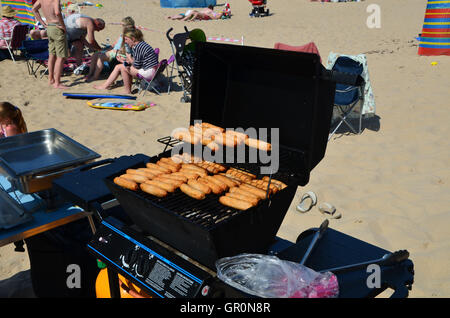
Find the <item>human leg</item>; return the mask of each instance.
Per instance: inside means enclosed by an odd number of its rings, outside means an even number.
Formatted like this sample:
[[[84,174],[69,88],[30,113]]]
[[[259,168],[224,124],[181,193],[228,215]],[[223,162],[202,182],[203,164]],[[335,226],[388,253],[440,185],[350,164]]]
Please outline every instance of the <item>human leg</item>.
[[[103,89],[108,89],[115,81],[118,77],[118,76],[122,74],[123,69],[125,69],[125,66],[122,64],[118,64],[114,69],[108,78],[103,84],[99,85],[94,85],[93,87],[96,89],[105,90]]]
[[[82,58],[84,47],[84,45],[81,40],[78,40],[71,42],[72,46],[72,49],[71,56],[74,57],[76,62],[77,66],[80,66],[82,63]]]
[[[54,54],[50,54],[49,52],[48,65],[48,73],[49,85],[53,85],[55,81],[54,78],[54,71],[56,59],[56,57]]]
[[[53,56],[52,60],[49,59],[49,79],[54,88],[67,88],[59,82],[60,80],[64,66],[64,62],[68,55],[68,46],[65,32],[57,26],[49,26],[47,31],[49,39],[49,53],[50,51],[50,42],[52,43],[51,47],[51,51]],[[52,66],[52,70],[50,70],[50,66]]]

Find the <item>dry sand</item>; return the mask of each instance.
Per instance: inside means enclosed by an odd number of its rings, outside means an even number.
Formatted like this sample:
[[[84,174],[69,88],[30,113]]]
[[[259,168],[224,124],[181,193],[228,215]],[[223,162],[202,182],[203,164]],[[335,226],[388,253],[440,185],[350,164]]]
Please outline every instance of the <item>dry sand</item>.
[[[450,60],[448,56],[422,57],[417,55],[417,42],[413,39],[421,32],[426,0],[383,0],[343,3],[323,3],[287,0],[269,1],[268,6],[274,15],[264,18],[249,18],[250,3],[246,1],[229,0],[234,16],[229,20],[186,23],[167,20],[166,16],[184,11],[184,9],[162,9],[157,0],[131,0],[121,1],[103,0],[103,8],[87,7],[82,12],[94,17],[101,16],[108,22],[118,22],[126,15],[133,16],[138,24],[153,31],[144,31],[145,39],[154,47],[161,48],[161,57],[167,58],[172,54],[165,32],[174,26],[174,33],[183,32],[183,26],[202,28],[208,36],[221,36],[235,38],[244,37],[245,45],[271,48],[276,41],[298,46],[314,40],[325,62],[330,51],[348,54],[366,53],[377,109],[375,118],[367,122],[363,134],[337,136],[329,142],[325,158],[312,172],[309,184],[299,190],[277,235],[294,241],[298,234],[309,228],[318,226],[324,218],[315,207],[305,215],[294,210],[304,192],[315,191],[319,202],[331,202],[343,216],[340,220],[331,220],[331,227],[362,240],[391,251],[407,249],[415,266],[415,281],[409,297],[450,297],[450,255],[450,199],[449,191],[450,175],[449,86]],[[27,74],[25,62],[0,61],[0,99],[11,102],[22,109],[30,131],[53,127],[101,154],[103,158],[140,153],[154,155],[163,149],[156,139],[169,134],[175,127],[185,127],[189,120],[190,104],[180,103],[181,89],[160,96],[150,93],[142,100],[156,102],[157,106],[142,112],[123,112],[91,109],[82,101],[64,99],[61,91],[49,88],[46,79],[37,79]],[[0,248],[0,279],[5,279],[30,267],[26,253],[13,252],[13,245]],[[381,7],[381,29],[371,29],[366,26],[367,8],[371,2]],[[79,82],[80,76],[64,77],[67,85],[74,85],[67,92],[94,92],[92,85]],[[105,30],[97,34],[100,43],[109,38],[113,41],[119,34],[119,26],[108,25]],[[122,93],[122,88],[116,88],[112,92]],[[439,62],[435,67],[430,64],[434,61]]]

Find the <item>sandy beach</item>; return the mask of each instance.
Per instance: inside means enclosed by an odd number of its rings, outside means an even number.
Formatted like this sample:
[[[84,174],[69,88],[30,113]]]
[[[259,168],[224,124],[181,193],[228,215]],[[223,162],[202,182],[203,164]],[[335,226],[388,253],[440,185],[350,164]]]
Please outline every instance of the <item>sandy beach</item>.
[[[369,0],[361,2],[331,3],[286,0],[268,1],[271,17],[250,18],[251,4],[247,1],[229,0],[233,16],[228,20],[188,22],[172,21],[166,17],[186,10],[161,8],[158,0],[102,0],[103,8],[83,7],[82,13],[104,19],[107,24],[106,29],[95,34],[99,43],[105,43],[108,38],[113,42],[120,34],[120,26],[114,25],[127,15],[132,16],[137,24],[146,28],[143,32],[146,41],[154,47],[160,49],[160,58],[168,58],[172,54],[166,31],[173,26],[172,34],[182,32],[185,25],[189,28],[201,28],[208,36],[244,39],[244,45],[271,48],[278,42],[294,45],[301,45],[312,41],[317,45],[324,64],[330,52],[349,54],[366,54],[376,106],[376,115],[363,123],[362,135],[336,135],[329,141],[324,159],[311,173],[310,183],[299,188],[277,236],[293,241],[306,229],[319,226],[325,217],[314,207],[304,215],[295,210],[303,193],[313,191],[317,194],[318,203],[327,202],[334,205],[343,218],[330,220],[330,227],[369,243],[391,251],[407,249],[415,268],[415,281],[409,297],[450,297],[450,255],[450,125],[450,91],[449,86],[450,60],[448,56],[418,56],[416,36],[422,31],[426,0]],[[50,88],[46,77],[41,79],[28,75],[25,61],[3,60],[0,64],[0,101],[8,101],[21,108],[30,132],[53,127],[102,155],[103,159],[141,153],[153,156],[164,149],[157,139],[170,134],[174,128],[188,126],[191,104],[179,102],[182,93],[177,76],[173,91],[159,95],[150,92],[137,100],[153,102],[157,105],[142,112],[99,110],[88,107],[85,101],[65,99],[61,90]],[[0,281],[30,268],[27,253],[16,253],[11,244],[0,248]],[[91,84],[83,83],[82,76],[71,75],[63,78],[63,83],[71,87],[63,92],[83,93],[95,92]],[[381,10],[381,28],[368,28],[365,21],[370,14],[366,10],[370,4],[377,4]],[[108,93],[123,94],[123,87],[118,87]],[[218,5],[223,5],[226,1],[218,1]]]

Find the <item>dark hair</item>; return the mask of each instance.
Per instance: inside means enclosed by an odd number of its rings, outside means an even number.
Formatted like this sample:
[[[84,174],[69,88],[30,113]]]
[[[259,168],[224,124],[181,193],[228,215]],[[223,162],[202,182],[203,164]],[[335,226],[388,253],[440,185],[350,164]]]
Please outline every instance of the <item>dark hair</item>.
[[[208,8],[212,10],[214,10],[214,6],[213,5],[209,5]]]

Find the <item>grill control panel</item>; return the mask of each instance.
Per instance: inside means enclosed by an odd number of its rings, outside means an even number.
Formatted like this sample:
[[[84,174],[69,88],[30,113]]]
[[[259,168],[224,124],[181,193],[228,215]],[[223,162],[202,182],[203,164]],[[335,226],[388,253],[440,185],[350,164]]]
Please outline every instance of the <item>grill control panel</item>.
[[[206,282],[212,275],[172,252],[156,242],[146,237],[141,237],[126,227],[114,225],[104,220],[91,241],[88,245],[89,250],[115,271],[131,280],[155,296],[163,298],[176,298],[208,296],[209,286]]]

